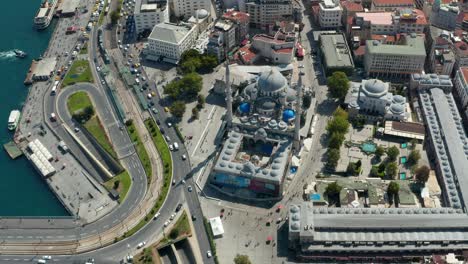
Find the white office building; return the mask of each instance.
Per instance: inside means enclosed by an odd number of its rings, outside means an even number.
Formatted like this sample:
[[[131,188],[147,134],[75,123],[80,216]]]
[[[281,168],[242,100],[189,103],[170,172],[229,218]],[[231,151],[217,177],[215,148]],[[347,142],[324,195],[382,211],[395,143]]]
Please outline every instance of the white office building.
[[[195,44],[198,34],[197,26],[190,24],[182,24],[162,23],[155,26],[148,39],[148,42],[146,54],[148,59],[153,60],[162,60],[171,63],[177,64],[183,52],[191,48]]]
[[[324,29],[333,29],[341,27],[341,21],[342,11],[343,11],[340,5],[332,0],[325,0],[319,4],[319,23],[321,28]]]
[[[173,13],[176,17],[180,18],[189,19],[190,17],[195,15],[197,10],[203,9],[208,11],[212,10],[212,2],[209,0],[171,0],[170,4],[173,8]]]
[[[424,37],[413,33],[409,35],[403,36],[401,41],[395,45],[383,44],[379,41],[375,40],[368,40],[366,43],[366,50],[364,58],[364,62],[365,70],[368,75],[383,77],[407,77],[411,74],[416,73],[421,73],[423,70],[426,56],[426,52],[424,42]]]
[[[246,11],[250,16],[250,23],[254,26],[260,28],[264,28],[275,25],[276,22],[281,21],[292,21],[293,17],[294,6],[292,0],[264,0],[260,1],[250,1],[246,3]]]
[[[166,4],[160,4],[164,2],[160,2],[156,3],[154,0],[140,0],[135,4],[134,17],[136,29],[136,33],[140,33],[146,30],[151,31],[155,25],[165,22],[169,22],[169,13]]]

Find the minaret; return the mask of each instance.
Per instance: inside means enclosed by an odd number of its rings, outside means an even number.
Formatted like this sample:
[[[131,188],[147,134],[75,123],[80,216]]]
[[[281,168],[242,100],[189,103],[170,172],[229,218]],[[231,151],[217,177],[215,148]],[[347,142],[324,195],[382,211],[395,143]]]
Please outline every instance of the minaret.
[[[232,98],[232,94],[230,80],[229,60],[227,58],[225,65],[226,65],[226,69],[225,76],[226,78],[225,83],[226,101],[227,109],[226,118],[227,126],[228,130],[231,126],[232,124]]]
[[[294,142],[293,146],[296,151],[299,151],[300,147],[300,124],[302,104],[302,93],[303,89],[302,78],[302,72],[299,72],[299,79],[297,85],[297,94],[295,114],[295,119],[294,138]]]

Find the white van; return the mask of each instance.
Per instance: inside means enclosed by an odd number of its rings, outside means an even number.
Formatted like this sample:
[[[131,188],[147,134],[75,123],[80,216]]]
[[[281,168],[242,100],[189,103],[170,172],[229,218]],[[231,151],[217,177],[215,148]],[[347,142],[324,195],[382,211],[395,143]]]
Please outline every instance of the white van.
[[[178,143],[177,142],[174,142],[173,146],[174,144],[174,149],[177,150],[179,149]]]
[[[51,95],[55,95],[57,90],[57,85],[55,85],[52,87],[51,94]]]
[[[139,85],[140,84],[140,80],[137,78],[136,77],[135,82]]]
[[[46,260],[42,259],[40,259],[36,262],[39,264],[45,264],[46,262]]]
[[[56,121],[56,117],[55,113],[51,113],[50,116],[50,120],[52,121]]]

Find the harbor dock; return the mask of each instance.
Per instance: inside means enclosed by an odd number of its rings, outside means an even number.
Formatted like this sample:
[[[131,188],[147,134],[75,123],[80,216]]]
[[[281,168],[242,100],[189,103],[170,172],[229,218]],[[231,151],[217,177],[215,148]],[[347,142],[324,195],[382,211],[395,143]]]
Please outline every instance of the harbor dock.
[[[4,148],[10,157],[10,158],[15,159],[23,155],[23,153],[17,146],[13,141],[11,141],[3,145]]]

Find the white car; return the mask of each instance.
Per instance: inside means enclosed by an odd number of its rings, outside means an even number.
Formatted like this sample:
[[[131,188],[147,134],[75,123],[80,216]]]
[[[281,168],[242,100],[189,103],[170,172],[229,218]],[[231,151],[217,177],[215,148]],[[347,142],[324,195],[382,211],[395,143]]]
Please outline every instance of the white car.
[[[171,140],[169,136],[165,136],[166,141],[168,142],[172,141]]]
[[[184,153],[182,156],[182,160],[186,160],[186,155]]]
[[[175,217],[176,215],[174,212],[170,217],[171,222]]]
[[[118,46],[120,47],[118,48],[123,49],[123,46],[121,45]]]
[[[164,223],[164,227],[167,227],[168,226],[170,222],[168,221],[167,221]]]
[[[212,257],[212,255],[211,251],[208,250],[207,253],[207,257],[210,258]]]
[[[43,257],[42,255],[42,259],[47,260],[51,260],[52,258],[52,257],[48,255],[44,255]]]
[[[158,110],[154,107],[153,106],[152,110],[154,114],[158,114]]]
[[[158,212],[154,215],[153,220],[155,220],[160,216],[160,212]]]
[[[169,148],[172,152],[174,149],[172,144],[170,144],[169,147]]]
[[[97,72],[101,72],[99,71],[101,70],[99,66],[96,67]]]
[[[298,68],[304,68],[304,65],[302,64],[300,64]]]
[[[146,244],[146,242],[144,241],[142,242],[140,242],[137,246],[138,250],[139,249],[145,246]]]
[[[167,124],[168,127],[172,127],[172,125],[169,121]]]

